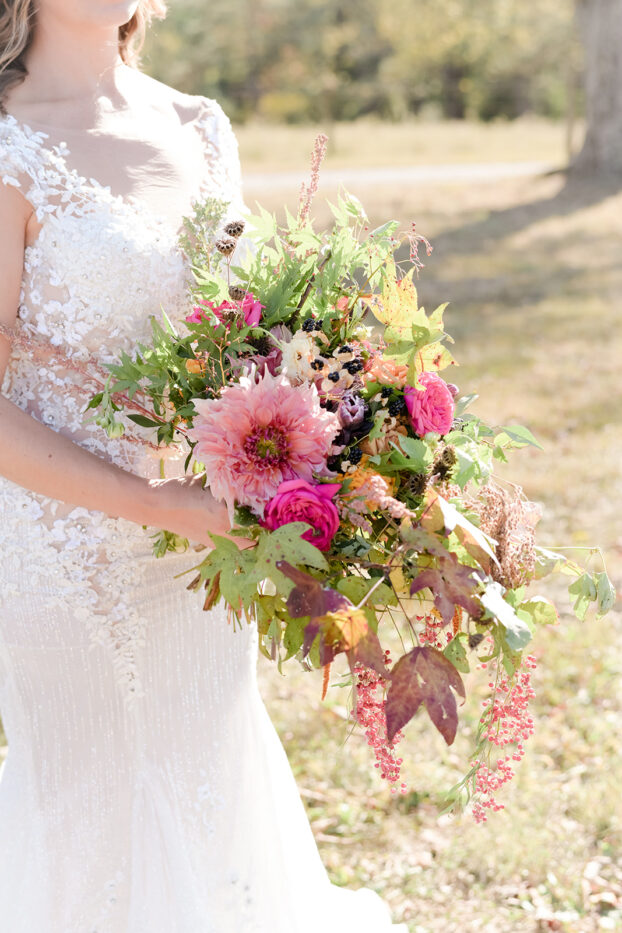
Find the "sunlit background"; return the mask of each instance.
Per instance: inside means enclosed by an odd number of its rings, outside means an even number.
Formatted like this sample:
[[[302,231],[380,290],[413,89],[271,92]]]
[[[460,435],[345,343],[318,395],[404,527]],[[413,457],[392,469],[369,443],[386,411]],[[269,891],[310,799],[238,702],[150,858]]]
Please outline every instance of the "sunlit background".
[[[240,144],[247,203],[279,211],[285,203],[294,208],[316,131],[327,132],[331,143],[314,212],[319,224],[329,220],[325,203],[342,183],[364,202],[373,223],[396,217],[430,237],[434,248],[419,279],[420,296],[427,307],[450,299],[447,323],[461,368],[454,377],[463,392],[480,392],[476,410],[493,423],[525,423],[543,443],[543,452],[517,452],[506,472],[545,508],[539,536],[543,544],[601,545],[615,584],[622,581],[621,249],[622,219],[622,0],[550,0],[263,0],[172,0],[169,18],[155,26],[146,47],[145,70],[185,91],[216,97],[234,121]],[[321,674],[302,674],[293,663],[284,677],[261,660],[261,688],[294,769],[325,862],[335,883],[376,888],[413,933],[622,930],[621,807],[621,616],[579,624],[565,612],[558,627],[540,634],[536,643],[537,733],[504,800],[508,808],[477,827],[468,814],[452,819],[438,814],[441,797],[466,766],[478,712],[477,675],[473,675],[474,700],[463,712],[463,733],[450,750],[422,717],[409,725],[403,747],[409,795],[395,800],[378,776],[364,738],[357,732],[348,737],[345,691],[334,684],[321,704]],[[568,609],[562,586],[549,584],[545,591]]]

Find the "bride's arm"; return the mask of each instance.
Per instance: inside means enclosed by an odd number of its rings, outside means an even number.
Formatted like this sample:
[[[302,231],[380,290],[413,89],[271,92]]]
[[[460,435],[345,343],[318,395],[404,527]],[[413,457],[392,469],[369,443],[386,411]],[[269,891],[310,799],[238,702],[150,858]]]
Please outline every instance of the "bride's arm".
[[[150,481],[129,473],[89,452],[35,419],[0,394],[0,475],[32,491],[69,504],[103,512],[112,517],[122,517],[138,524],[168,529],[194,541],[209,545],[208,530],[222,535],[230,529],[225,505],[215,500],[209,491],[202,489],[199,478],[163,481]],[[16,319],[23,267],[26,229],[30,213],[28,203],[13,187],[0,185],[0,323],[12,328]],[[0,335],[0,386],[9,360],[10,348],[8,341]]]

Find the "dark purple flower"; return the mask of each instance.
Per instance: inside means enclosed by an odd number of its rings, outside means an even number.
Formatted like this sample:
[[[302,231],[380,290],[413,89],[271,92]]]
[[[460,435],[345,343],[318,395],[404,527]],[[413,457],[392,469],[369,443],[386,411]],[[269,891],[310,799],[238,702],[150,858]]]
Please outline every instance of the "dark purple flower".
[[[366,405],[364,400],[358,395],[351,393],[345,393],[339,405],[338,412],[338,416],[342,425],[347,428],[358,424],[364,420],[366,412]]]

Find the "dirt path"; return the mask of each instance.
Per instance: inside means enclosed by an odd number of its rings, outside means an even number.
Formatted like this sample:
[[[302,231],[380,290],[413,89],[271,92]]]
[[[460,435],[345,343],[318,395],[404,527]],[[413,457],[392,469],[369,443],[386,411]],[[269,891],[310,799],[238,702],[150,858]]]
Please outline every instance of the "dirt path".
[[[522,161],[516,162],[467,163],[367,168],[357,169],[322,169],[320,187],[336,187],[342,183],[348,186],[419,184],[430,182],[494,182],[502,179],[542,174],[555,168],[552,163],[541,161]],[[298,188],[305,175],[297,172],[249,172],[244,175],[244,182],[247,190],[259,191],[280,190],[288,188]]]

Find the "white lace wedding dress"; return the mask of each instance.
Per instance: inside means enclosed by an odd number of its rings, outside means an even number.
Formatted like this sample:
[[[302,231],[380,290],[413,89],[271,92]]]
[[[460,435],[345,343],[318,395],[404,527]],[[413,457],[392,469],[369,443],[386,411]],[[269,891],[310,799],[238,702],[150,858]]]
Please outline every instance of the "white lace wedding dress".
[[[203,614],[199,600],[172,577],[193,559],[184,554],[156,562],[147,533],[132,523],[46,499],[0,478],[0,710],[10,746],[0,779],[0,928],[8,933],[387,933],[407,928],[392,925],[387,905],[371,889],[347,890],[329,884],[286,755],[256,687],[257,635],[254,627],[233,631],[220,607]],[[77,172],[68,147],[4,114],[0,119],[0,176],[5,184],[20,186],[43,226],[38,240],[26,250],[17,332],[59,348],[45,355],[17,341],[2,389],[15,404],[97,454],[141,475],[159,476],[159,463],[145,444],[108,440],[100,428],[85,424],[84,402],[96,388],[87,375],[91,359],[107,361],[149,334],[148,318],[163,306],[172,318],[182,320],[189,269],[176,244],[180,227],[138,201]],[[188,147],[200,146],[204,174],[193,193],[231,199],[233,216],[242,203],[236,138],[219,104],[202,97],[199,114],[184,127]]]

